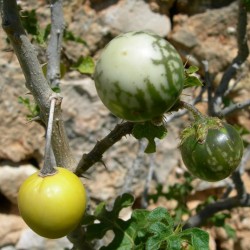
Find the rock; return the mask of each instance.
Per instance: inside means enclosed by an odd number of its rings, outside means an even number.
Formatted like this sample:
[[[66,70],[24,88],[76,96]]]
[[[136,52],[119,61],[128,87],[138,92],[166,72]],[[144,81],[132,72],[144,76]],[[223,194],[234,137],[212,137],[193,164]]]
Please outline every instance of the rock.
[[[174,18],[174,28],[169,37],[170,40],[176,48],[180,50],[180,52],[183,56],[192,55],[199,63],[198,67],[202,68],[201,60],[207,60],[209,64],[209,71],[212,75],[225,70],[225,69],[237,54],[237,40],[235,35],[228,31],[229,28],[236,27],[237,21],[237,3],[232,4],[223,8],[205,11],[206,12],[189,17],[181,15],[176,15]]]
[[[20,237],[21,234],[23,229],[27,227],[22,218],[16,215],[0,214],[0,220],[1,224],[0,231],[0,247],[6,245],[15,245]]]
[[[38,250],[48,250],[46,249],[53,250],[59,250],[67,248],[67,249],[71,249],[72,245],[66,237],[63,237],[59,239],[54,240],[50,239],[47,239],[40,236],[33,232],[31,229],[27,228],[28,229],[23,230],[19,240],[16,245],[16,249],[19,250],[27,249]]]
[[[37,169],[31,165],[23,165],[19,167],[6,166],[0,167],[0,192],[13,204],[17,204],[17,197],[18,191],[21,185],[25,179],[36,171],[37,171]]]
[[[26,116],[30,114],[27,108],[24,104],[19,103],[18,99],[21,95],[24,98],[28,98],[32,101],[31,96],[27,95],[28,91],[24,86],[25,81],[18,64],[16,60],[12,60],[11,62],[0,65],[0,88],[1,92],[0,97],[0,116],[2,117],[0,125],[0,159],[9,160],[13,162],[18,162],[23,160],[32,159],[39,162],[41,160],[44,148],[43,146],[44,142],[44,130],[41,126],[34,122],[28,123]],[[7,60],[9,55],[5,55]]]
[[[13,246],[9,245],[10,246],[5,246],[0,249],[2,250],[15,250],[17,249]]]
[[[137,0],[133,1],[129,0],[121,0],[117,4],[110,7],[104,10],[101,14],[101,20],[104,25],[108,26],[117,31],[117,33],[132,31],[143,30],[149,30],[153,31],[159,35],[165,37],[169,32],[171,28],[170,21],[167,16],[152,12],[150,8],[149,4],[148,4],[141,0]]]
[[[215,1],[211,0],[176,0],[175,8],[178,13],[184,13],[190,15],[192,15],[206,11],[208,9],[216,8],[220,8],[224,6],[226,6],[236,0],[219,0]]]

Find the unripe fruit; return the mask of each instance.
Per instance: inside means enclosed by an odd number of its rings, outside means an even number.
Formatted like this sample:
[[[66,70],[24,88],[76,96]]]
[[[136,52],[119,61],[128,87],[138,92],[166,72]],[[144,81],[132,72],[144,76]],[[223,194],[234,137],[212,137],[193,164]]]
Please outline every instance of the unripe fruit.
[[[96,65],[94,76],[95,84],[99,97],[107,108],[115,115],[123,119],[136,122],[151,120],[161,116],[173,106],[182,92],[184,80],[184,68],[180,57],[174,47],[164,39],[155,34],[147,32],[128,32],[113,39],[104,49]]]

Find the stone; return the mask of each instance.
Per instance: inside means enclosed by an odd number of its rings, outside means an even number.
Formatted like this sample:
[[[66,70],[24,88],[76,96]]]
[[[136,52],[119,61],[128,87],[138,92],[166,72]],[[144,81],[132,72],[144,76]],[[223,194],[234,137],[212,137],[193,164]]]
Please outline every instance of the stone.
[[[18,250],[29,249],[38,249],[36,250],[43,249],[57,250],[66,249],[71,249],[72,247],[72,243],[70,243],[66,236],[58,239],[47,239],[42,237],[38,235],[30,229],[26,228],[22,233],[19,240],[16,245],[16,249]]]
[[[19,102],[19,97],[29,98],[32,104],[32,99],[30,95],[27,95],[28,91],[25,87],[25,81],[20,69],[20,67],[15,58],[8,64],[4,65],[0,65],[0,75],[5,77],[0,77],[0,104],[0,115],[1,119],[0,128],[0,159],[9,160],[13,162],[18,162],[23,160],[32,159],[38,162],[41,160],[44,148],[44,130],[37,122],[28,122],[27,117],[30,113],[25,105]],[[4,58],[8,59],[9,54],[5,53]]]
[[[236,0],[216,0],[218,1],[210,0],[176,0],[176,5],[175,7],[177,12],[180,13],[180,12],[183,13],[190,15],[192,15],[206,11],[207,9],[220,8],[226,6]]]
[[[0,229],[0,247],[6,245],[15,245],[20,237],[21,234],[23,229],[27,227],[26,225],[20,216],[8,214],[0,214],[0,220],[1,224]]]
[[[187,57],[183,60],[188,60],[188,55],[195,57],[199,68],[203,69],[202,60],[207,60],[210,74],[216,74],[219,72],[224,71],[226,67],[230,64],[237,53],[237,42],[235,34],[227,30],[237,26],[237,3],[233,3],[230,5],[219,9],[207,10],[206,12],[194,15],[190,17],[182,14],[176,15],[174,18],[174,26],[173,30],[168,37],[171,43],[179,50],[183,57]]]
[[[103,24],[110,27],[115,30],[119,33],[131,31],[145,30],[149,30],[154,32],[161,36],[165,37],[169,33],[171,28],[170,19],[166,15],[162,15],[159,13],[152,12],[149,5],[145,1],[139,0],[132,1],[130,0],[122,0],[117,4],[105,9],[100,15],[101,20]]]
[[[33,166],[28,164],[27,165],[23,165],[18,167],[6,166],[8,165],[0,167],[0,192],[13,204],[17,204],[17,199],[18,191],[21,185],[26,178],[38,170]]]

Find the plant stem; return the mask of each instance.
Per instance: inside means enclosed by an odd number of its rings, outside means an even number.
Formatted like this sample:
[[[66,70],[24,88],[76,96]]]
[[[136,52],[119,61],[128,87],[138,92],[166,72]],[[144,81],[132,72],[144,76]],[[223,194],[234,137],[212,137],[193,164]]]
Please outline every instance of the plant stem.
[[[37,57],[37,53],[35,52],[34,47],[30,42],[23,27],[20,19],[16,0],[0,0],[0,13],[2,21],[2,26],[8,37],[12,45],[25,77],[26,86],[33,96],[40,109],[40,113],[39,116],[44,124],[47,124],[50,105],[50,98],[54,93],[51,89],[44,75]],[[54,117],[55,123],[51,142],[57,165],[72,170],[75,168],[76,164],[74,156],[71,152],[65,128],[59,101],[56,104]]]
[[[61,51],[61,47],[63,36],[63,32],[65,27],[63,13],[63,0],[51,0],[50,8],[51,10],[51,24],[50,39],[48,45],[47,52],[48,60],[47,75],[47,79],[50,84],[52,88],[57,87],[59,87],[61,74],[60,76],[60,65]]]
[[[184,108],[191,112],[195,120],[204,120],[204,119],[206,116],[201,113],[196,107],[190,104],[183,101],[180,101],[179,104],[180,108]]]
[[[51,157],[50,159],[51,153],[51,141],[53,126],[54,112],[55,110],[56,98],[52,96],[50,104],[50,109],[48,123],[47,128],[46,139],[45,152],[44,159],[44,163],[43,167],[40,172],[39,175],[43,177],[50,175],[52,175],[56,173],[56,169],[52,166],[51,161]]]

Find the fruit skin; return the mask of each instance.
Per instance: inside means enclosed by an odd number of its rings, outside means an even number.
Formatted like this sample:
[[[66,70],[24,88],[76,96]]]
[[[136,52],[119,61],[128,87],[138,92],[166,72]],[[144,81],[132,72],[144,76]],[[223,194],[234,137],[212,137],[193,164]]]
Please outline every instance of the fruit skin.
[[[82,218],[85,211],[87,198],[85,189],[80,179],[75,174],[64,168],[57,167],[58,172],[52,176],[40,177],[37,172],[27,178],[21,186],[18,195],[18,205],[20,214],[29,227],[38,234],[44,237],[53,239],[63,237],[73,230],[78,225]]]
[[[113,39],[104,49],[95,67],[94,79],[98,95],[106,107],[115,115],[125,120],[140,122],[150,120],[161,115],[173,106],[182,92],[184,81],[184,68],[180,57],[174,47],[164,39],[153,33],[140,31],[136,32],[129,32],[121,35]]]
[[[184,140],[180,146],[181,153],[183,161],[188,170],[195,176],[201,179],[212,182],[221,180],[229,176],[238,166],[241,160],[243,153],[244,148],[242,139],[236,129],[232,126],[226,123],[221,123],[221,126],[216,128],[209,128],[207,132],[205,140],[201,143],[198,141],[195,133],[190,133]]]

